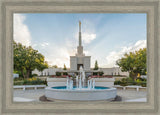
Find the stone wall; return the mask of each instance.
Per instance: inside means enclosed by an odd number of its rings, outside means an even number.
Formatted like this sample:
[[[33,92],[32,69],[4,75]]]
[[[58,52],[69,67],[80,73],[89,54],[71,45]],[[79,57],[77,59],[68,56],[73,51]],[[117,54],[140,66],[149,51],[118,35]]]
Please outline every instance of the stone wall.
[[[77,58],[74,56],[70,56],[70,70],[76,70],[77,68]]]
[[[118,75],[127,76],[128,78],[129,74],[128,72],[122,72],[120,68],[118,67],[114,67],[112,68],[100,68],[99,70],[103,71],[104,73],[104,75]]]
[[[113,87],[114,85],[115,78],[93,78],[91,79],[95,80],[95,86],[100,86],[109,87]]]
[[[113,78],[91,78],[95,80],[95,86],[100,86],[109,87],[113,87],[114,85],[114,83],[115,79]],[[47,82],[48,86],[52,87],[57,86],[66,86],[66,84],[67,78],[47,78]]]
[[[129,74],[128,72],[122,72],[120,68],[118,67],[114,67],[112,68],[100,68],[99,70],[104,72],[104,75],[116,75],[127,76],[128,78]],[[63,71],[63,68],[47,68],[49,69],[45,69],[41,72],[36,69],[33,71],[32,70],[32,74],[37,74],[39,76],[43,75],[44,76],[52,75],[56,75],[56,72],[59,71]],[[76,58],[72,58],[74,59],[70,61],[73,61],[72,66],[72,67],[74,67],[69,70],[75,70],[73,68],[78,68],[77,67],[76,63]],[[85,60],[86,60],[85,64],[86,63],[88,62],[88,66],[90,63],[89,63],[88,59],[89,61],[89,57],[87,58],[86,56]],[[90,67],[85,65],[84,66],[86,69],[87,71]]]
[[[60,86],[65,86],[66,84],[67,78],[47,78],[47,84],[49,87]]]

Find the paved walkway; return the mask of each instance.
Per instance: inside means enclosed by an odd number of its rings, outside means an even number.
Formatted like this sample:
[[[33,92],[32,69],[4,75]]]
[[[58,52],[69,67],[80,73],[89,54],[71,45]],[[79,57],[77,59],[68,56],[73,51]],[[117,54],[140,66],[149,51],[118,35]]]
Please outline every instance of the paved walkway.
[[[36,101],[39,101],[39,97],[40,97],[45,94],[45,90],[43,89],[39,89],[35,90],[24,90],[26,91],[20,90],[14,90],[14,92],[13,96],[17,98],[17,97],[20,98],[33,99]],[[17,100],[17,99],[16,98],[16,100]]]
[[[117,90],[117,96],[118,94],[121,98],[122,96],[122,101],[132,100],[137,99],[143,98],[147,98],[147,92],[145,91],[140,91],[136,92],[138,91],[123,90]]]
[[[40,89],[36,90],[24,90],[26,91],[20,90],[14,90],[14,95],[13,93],[14,99],[14,101],[21,102],[19,101],[23,102],[25,102],[28,100],[39,101],[39,97],[43,96],[45,94],[45,90],[43,89]],[[147,93],[146,91],[142,91],[136,92],[138,91],[121,90],[117,90],[117,95],[122,97],[122,101],[130,102],[134,101],[132,102],[144,102],[146,101]],[[24,101],[23,100],[24,98]]]

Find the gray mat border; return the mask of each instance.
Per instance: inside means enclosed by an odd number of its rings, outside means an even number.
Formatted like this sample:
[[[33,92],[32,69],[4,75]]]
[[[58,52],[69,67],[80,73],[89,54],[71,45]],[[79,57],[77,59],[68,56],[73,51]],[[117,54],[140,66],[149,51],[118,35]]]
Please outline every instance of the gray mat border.
[[[131,6],[147,6],[154,6],[154,13],[157,14],[154,18],[155,25],[154,30],[154,40],[157,41],[159,40],[158,35],[158,23],[157,25],[158,19],[158,8],[159,2],[118,2],[107,2],[107,5],[106,2],[83,2],[52,2],[51,4],[51,1],[49,6],[54,6],[52,5],[58,6],[56,5],[63,6],[72,6],[76,5],[80,6],[84,5],[89,6],[95,5],[100,6],[111,6],[109,5],[116,6],[124,5]],[[84,112],[89,113],[98,112],[105,113],[109,112],[116,113],[122,112],[120,113],[136,112],[136,113],[138,112],[147,113],[157,112],[158,108],[158,93],[156,89],[158,88],[158,81],[159,73],[158,75],[159,66],[157,62],[158,56],[158,51],[157,46],[158,48],[158,42],[155,42],[154,53],[154,60],[157,60],[157,61],[154,61],[155,75],[153,76],[157,76],[157,77],[154,77],[154,91],[155,89],[154,100],[155,104],[153,108],[149,110],[150,109],[143,109],[135,111],[135,110],[113,110],[95,109],[89,110],[83,109],[83,113]],[[82,110],[75,110],[77,109],[71,110],[59,110],[49,111],[45,109],[44,110],[34,109],[35,110],[28,109],[30,110],[24,109],[19,109],[21,110],[15,109],[8,109],[6,103],[6,98],[7,100],[5,93],[6,95],[6,87],[2,87],[2,86],[6,86],[5,83],[6,79],[7,78],[3,77],[2,82],[3,80],[1,87],[3,88],[2,91],[2,113],[11,113],[16,112],[14,113],[21,112],[25,112],[30,113],[40,111],[38,112],[57,113],[64,113],[64,112],[68,113],[81,112]],[[25,2],[2,2],[2,14],[3,22],[5,22],[6,14],[6,6],[29,6],[40,6],[40,5],[44,6],[44,5],[48,6],[47,4],[49,3],[45,2],[29,2],[31,3]],[[6,76],[6,67],[4,63],[5,61],[6,63],[6,58],[5,56],[7,52],[6,51],[6,43],[5,39],[1,39],[3,44],[0,44],[3,46],[1,51],[2,51],[3,56],[2,54],[3,63],[3,69],[1,64],[1,66],[3,74],[1,75],[4,76]],[[2,23],[3,30],[2,30],[2,38],[6,38],[5,34],[3,34],[4,33],[6,33],[5,23]],[[138,13],[149,13],[144,10],[144,11]],[[133,12],[135,11],[126,11],[128,13]],[[18,105],[22,103],[20,103],[13,103]],[[108,12],[111,13],[115,13],[114,11],[112,12]],[[50,13],[54,11],[48,11]],[[35,11],[38,12],[43,12],[41,11]],[[66,13],[70,12],[71,11],[67,11]],[[93,12],[89,12],[91,13],[95,12],[94,10]],[[24,12],[27,13],[28,13],[28,11]],[[126,103],[129,104],[133,104],[131,103]],[[49,106],[51,103],[50,104],[47,103]],[[140,104],[142,103],[138,103],[136,104]],[[46,13],[46,10],[45,12],[42,13]],[[120,12],[115,11],[118,13]],[[14,11],[11,12],[14,13]],[[104,10],[103,14],[105,12]],[[78,13],[80,12],[75,12]],[[99,13],[101,12],[96,12]],[[147,17],[148,19],[148,14]],[[148,57],[147,60],[149,57],[148,55]],[[118,103],[121,104],[123,103]],[[33,104],[35,104],[34,102]],[[60,102],[59,104],[61,104]],[[12,63],[13,65],[13,62]]]

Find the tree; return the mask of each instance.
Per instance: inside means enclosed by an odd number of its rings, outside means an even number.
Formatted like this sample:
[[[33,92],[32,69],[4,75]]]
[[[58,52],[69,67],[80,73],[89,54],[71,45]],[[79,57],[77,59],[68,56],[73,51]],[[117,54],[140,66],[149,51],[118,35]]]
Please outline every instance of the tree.
[[[20,43],[18,43],[14,42],[14,47],[13,45],[14,49],[14,70],[19,71],[24,78],[29,78],[29,75],[30,77],[32,71],[37,68],[40,72],[41,71],[46,68],[48,68],[48,65],[46,61],[44,61],[44,56],[40,53],[38,53],[38,50],[34,50],[31,46],[28,47],[24,46]]]
[[[116,64],[120,67],[122,71],[130,72],[129,73],[130,77],[134,78],[137,77],[138,73],[141,74],[145,74],[146,72],[146,48],[142,49],[139,50],[134,52],[130,52],[129,54],[126,53],[121,59],[117,60]]]
[[[99,69],[97,60],[96,59],[95,64],[94,70],[98,70]]]
[[[58,68],[58,66],[56,65],[51,66],[54,68]]]
[[[136,67],[134,71],[134,72],[139,73],[142,75],[142,74],[145,75],[146,75],[147,67],[146,59],[147,57],[146,48],[142,49],[140,49],[140,50],[135,52],[136,54],[136,60],[135,65],[136,63]]]
[[[67,70],[65,63],[64,66],[63,70]]]

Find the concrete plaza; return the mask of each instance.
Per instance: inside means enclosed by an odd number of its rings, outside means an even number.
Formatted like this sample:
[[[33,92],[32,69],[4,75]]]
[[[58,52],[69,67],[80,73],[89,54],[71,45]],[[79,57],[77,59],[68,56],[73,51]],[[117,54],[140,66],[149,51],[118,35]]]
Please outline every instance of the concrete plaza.
[[[18,102],[28,102],[33,101],[40,102],[39,99],[39,98],[45,94],[45,89],[38,89],[36,90],[24,90],[26,91],[20,90],[14,90],[13,93],[13,101]],[[122,102],[146,102],[147,94],[147,92],[145,91],[139,91],[123,90],[117,89],[117,95],[121,97],[122,98]]]

